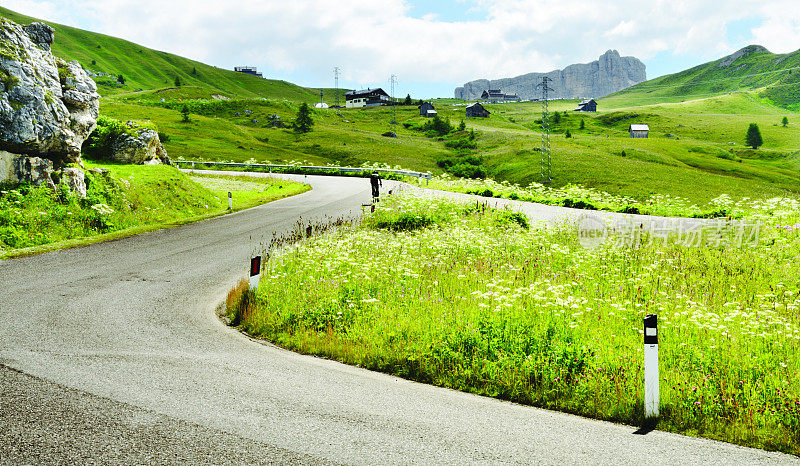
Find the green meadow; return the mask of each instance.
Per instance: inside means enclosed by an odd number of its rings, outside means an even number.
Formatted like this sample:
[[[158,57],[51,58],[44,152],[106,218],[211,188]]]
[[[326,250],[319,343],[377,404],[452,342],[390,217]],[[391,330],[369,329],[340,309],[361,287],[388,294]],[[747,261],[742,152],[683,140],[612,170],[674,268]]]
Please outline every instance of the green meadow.
[[[604,420],[640,425],[643,421],[642,317],[653,312],[659,315],[660,415],[655,428],[800,455],[800,355],[796,350],[800,337],[800,268],[794,259],[800,243],[800,203],[784,206],[781,215],[768,214],[758,239],[736,243],[734,230],[723,234],[719,243],[705,242],[688,246],[676,238],[643,240],[638,245],[612,239],[594,250],[581,247],[574,228],[529,226],[526,217],[512,211],[484,209],[430,198],[396,197],[387,199],[360,224],[268,252],[258,291],[251,293],[245,280],[229,294],[226,310],[230,322],[246,332],[295,351],[317,355],[427,383]]]

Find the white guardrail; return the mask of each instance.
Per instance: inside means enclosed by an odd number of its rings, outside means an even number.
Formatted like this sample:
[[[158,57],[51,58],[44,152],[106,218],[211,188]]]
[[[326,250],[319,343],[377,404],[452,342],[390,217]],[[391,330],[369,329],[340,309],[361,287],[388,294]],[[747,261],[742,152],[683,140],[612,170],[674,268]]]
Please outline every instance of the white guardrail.
[[[345,173],[360,173],[365,172],[388,173],[419,178],[420,179],[430,180],[433,175],[429,172],[419,172],[415,171],[377,168],[349,167],[325,166],[280,165],[276,164],[258,164],[222,162],[212,162],[185,160],[172,161],[178,166],[187,165],[192,168],[199,166],[215,166],[241,168],[258,168],[270,170],[275,169],[297,169],[311,171],[339,171]]]

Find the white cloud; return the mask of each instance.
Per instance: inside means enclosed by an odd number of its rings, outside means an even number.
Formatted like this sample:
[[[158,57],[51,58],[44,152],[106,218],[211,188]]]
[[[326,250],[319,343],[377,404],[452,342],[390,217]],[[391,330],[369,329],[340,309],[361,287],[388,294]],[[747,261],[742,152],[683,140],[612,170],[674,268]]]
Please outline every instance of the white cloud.
[[[323,0],[244,0],[233,2],[202,0],[74,0],[54,1],[4,0],[7,7],[29,14],[84,27],[221,66],[250,64],[290,73],[300,71],[320,83],[329,81],[333,66],[341,66],[344,80],[366,85],[386,82],[390,74],[397,74],[403,82],[450,82],[456,85],[479,77],[496,78],[563,67],[571,63],[592,61],[609,48],[647,61],[662,52],[697,57],[699,63],[728,53],[745,44],[727,44],[726,23],[754,17],[766,18],[763,24],[753,30],[754,41],[776,51],[790,51],[800,43],[800,7],[797,0],[727,0],[720,2],[689,0],[624,0],[601,2],[590,0],[476,0],[463,2],[464,11],[482,11],[486,17],[481,21],[442,22],[432,13],[415,19],[407,15],[411,7],[402,0],[345,0],[334,2]]]

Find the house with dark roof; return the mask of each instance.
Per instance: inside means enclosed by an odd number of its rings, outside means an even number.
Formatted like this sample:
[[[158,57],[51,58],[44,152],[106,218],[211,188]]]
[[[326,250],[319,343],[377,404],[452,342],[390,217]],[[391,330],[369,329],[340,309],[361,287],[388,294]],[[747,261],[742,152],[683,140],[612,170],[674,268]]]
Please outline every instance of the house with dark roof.
[[[235,66],[234,71],[255,76],[258,77],[263,78],[263,74],[257,71],[257,68],[254,66]]]
[[[372,89],[368,88],[364,90],[354,90],[345,93],[345,107],[349,108],[353,108],[369,106],[389,105],[391,102],[389,95],[380,88]]]
[[[490,112],[484,108],[481,104],[476,102],[467,106],[465,110],[466,112],[466,117],[474,117],[489,118]]]
[[[432,103],[428,102],[425,102],[418,107],[421,116],[426,117],[434,117],[437,113]]]
[[[520,101],[520,99],[517,94],[504,94],[501,90],[497,89],[490,89],[488,90],[484,90],[480,97],[483,101],[497,103],[499,102]]]
[[[593,99],[587,99],[581,101],[578,106],[574,111],[596,112],[597,110],[597,102]]]

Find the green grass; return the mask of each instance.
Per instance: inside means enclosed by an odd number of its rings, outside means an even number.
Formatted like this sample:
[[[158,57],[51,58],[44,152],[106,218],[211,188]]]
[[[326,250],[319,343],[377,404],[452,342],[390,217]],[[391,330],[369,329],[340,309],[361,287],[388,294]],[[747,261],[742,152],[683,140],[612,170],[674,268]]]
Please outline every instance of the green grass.
[[[80,199],[61,186],[55,193],[46,187],[35,187],[28,185],[4,185],[0,191],[0,258],[33,254],[66,247],[71,247],[182,224],[218,215],[227,212],[227,191],[234,191],[234,210],[239,210],[306,191],[309,186],[284,180],[260,179],[246,182],[229,177],[215,179],[198,176],[189,177],[173,167],[161,165],[152,166],[104,164],[86,162],[86,169],[98,167],[106,169],[109,175],[98,175],[87,171],[87,199]]]
[[[278,98],[313,103],[319,100],[319,89],[308,89],[285,81],[265,79],[215,67],[169,53],[153,50],[125,40],[62,25],[48,21],[43,21],[56,30],[55,41],[52,48],[54,54],[69,61],[76,60],[86,69],[113,75],[113,78],[96,78],[100,94],[106,96],[111,95],[135,93],[139,91],[174,87],[175,76],[179,77],[184,86],[202,88],[202,94],[193,89],[192,95],[202,95],[208,98],[213,94],[229,97],[266,98]],[[0,7],[0,16],[24,25],[40,20]],[[333,102],[334,92],[325,88],[326,101]],[[115,77],[121,74],[125,79],[125,84],[120,86]]]
[[[172,159],[272,163],[294,163],[346,165],[381,164],[440,174],[447,170],[455,173],[479,175],[524,186],[540,180],[540,103],[489,104],[490,119],[466,118],[467,129],[476,131],[475,149],[458,144],[454,139],[431,138],[413,128],[427,121],[418,115],[416,106],[397,107],[398,126],[390,126],[390,108],[311,110],[315,123],[313,132],[300,136],[287,129],[273,128],[270,119],[273,114],[289,125],[295,117],[300,103],[316,101],[317,92],[284,83],[267,81],[198,64],[190,60],[145,49],[128,42],[56,25],[58,31],[54,50],[65,57],[102,62],[100,54],[107,54],[131,76],[129,89],[110,89],[101,102],[101,114],[121,120],[149,120],[171,139],[164,145]],[[725,193],[735,199],[795,196],[800,192],[800,125],[800,115],[764,93],[765,87],[796,75],[797,54],[777,55],[757,51],[740,59],[727,68],[719,68],[721,59],[672,76],[664,77],[599,101],[600,113],[573,113],[577,100],[551,101],[550,111],[560,113],[561,121],[552,125],[553,187],[578,186],[644,203],[658,195],[681,198],[710,212],[712,200]],[[464,118],[464,102],[453,99],[435,99],[438,114],[455,125]],[[745,148],[744,137],[749,123],[759,124],[765,143],[756,151]],[[651,128],[650,139],[630,139],[626,131],[629,123],[648,123]],[[170,75],[175,70],[190,71],[194,66],[200,76],[181,75],[185,85],[174,89]],[[705,81],[723,79],[726,86],[713,85],[714,95],[709,98]],[[185,105],[189,108],[191,121],[183,124],[179,110]],[[2,14],[24,22],[29,20],[2,9]],[[744,75],[778,70],[751,80]],[[398,138],[380,136],[391,128]],[[789,117],[789,127],[780,126],[782,116]],[[481,161],[477,170],[467,158]],[[327,99],[333,99],[333,92],[326,90]]]
[[[606,97],[599,102],[608,108],[650,104],[660,102],[681,102],[693,99],[726,94],[742,90],[756,91],[759,96],[785,108],[796,110],[800,110],[800,50],[786,54],[776,54],[748,47],[751,52],[726,65],[727,57],[712,61],[681,72],[664,76],[641,83]]]
[[[228,318],[242,330],[295,351],[317,355],[427,383],[601,419],[638,425],[643,421],[642,318],[649,313],[659,314],[661,388],[659,429],[800,455],[800,355],[796,350],[800,337],[800,268],[794,258],[800,245],[799,226],[776,228],[775,219],[762,230],[759,244],[743,248],[704,246],[692,248],[657,240],[633,250],[611,242],[589,251],[579,246],[574,229],[527,229],[505,211],[481,210],[433,199],[394,199],[382,201],[377,212],[359,226],[313,238],[271,255],[256,294],[248,293],[246,281],[230,293],[227,303]],[[797,204],[780,218],[785,222],[800,220]]]

